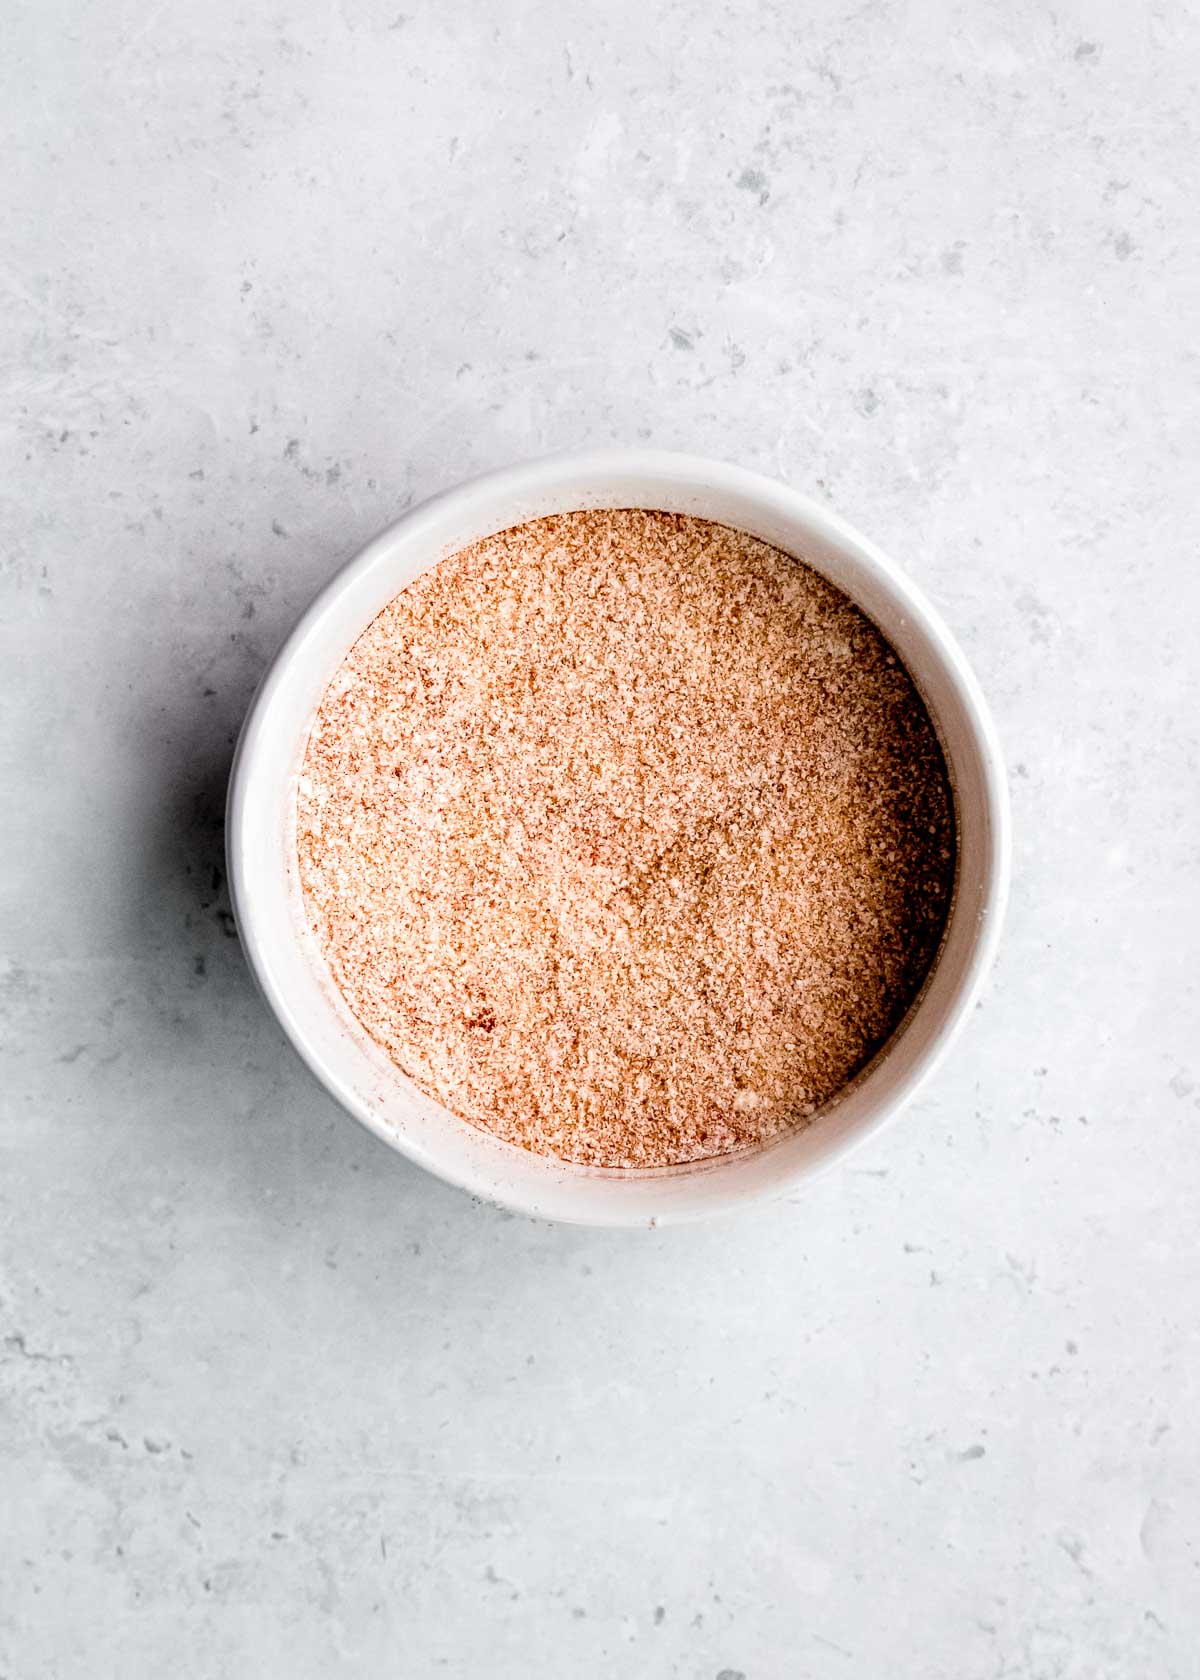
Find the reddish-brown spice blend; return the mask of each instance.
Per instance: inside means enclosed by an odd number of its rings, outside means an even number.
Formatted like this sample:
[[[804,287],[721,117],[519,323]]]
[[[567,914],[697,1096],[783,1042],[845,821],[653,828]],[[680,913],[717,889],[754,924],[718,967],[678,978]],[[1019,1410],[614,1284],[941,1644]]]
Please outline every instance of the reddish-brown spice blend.
[[[323,699],[307,746],[298,798],[298,852],[309,923],[351,1011],[407,1075],[458,1115],[532,1151],[604,1166],[664,1166],[759,1144],[804,1122],[871,1058],[896,1027],[927,973],[947,916],[954,874],[953,806],[935,730],[905,671],[881,635],[845,596],[800,562],[739,531],[690,517],[635,510],[570,513],[508,529],[440,562],[394,599],[354,645]]]

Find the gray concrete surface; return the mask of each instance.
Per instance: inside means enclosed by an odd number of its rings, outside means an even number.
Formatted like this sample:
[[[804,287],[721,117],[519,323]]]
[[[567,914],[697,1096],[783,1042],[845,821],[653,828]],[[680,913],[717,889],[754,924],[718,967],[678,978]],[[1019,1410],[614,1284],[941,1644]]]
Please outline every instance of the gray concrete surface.
[[[379,0],[9,2],[1,60],[0,553],[3,559],[3,1114],[0,1143],[0,1673],[8,1680],[113,1676],[685,1677],[689,1680],[1072,1680],[1200,1674],[1198,797],[1197,12],[1181,5],[668,4]],[[563,446],[648,442],[716,453],[813,488],[904,561],[950,617],[992,698],[1010,759],[1017,835],[1015,897],[997,980],[950,1065],[902,1123],[802,1198],[731,1223],[667,1233],[592,1234],[510,1219],[422,1176],[342,1119],[290,1052],[247,981],[222,887],[221,804],[232,742],[263,662],[316,587],[398,510],[476,470]]]

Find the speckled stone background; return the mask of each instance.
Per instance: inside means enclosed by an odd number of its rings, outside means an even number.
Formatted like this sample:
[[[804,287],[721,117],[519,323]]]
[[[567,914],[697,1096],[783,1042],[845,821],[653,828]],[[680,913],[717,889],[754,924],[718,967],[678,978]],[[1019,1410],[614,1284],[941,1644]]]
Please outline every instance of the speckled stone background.
[[[7,2],[0,70],[4,831],[2,1168],[0,1172],[0,1675],[6,1677],[685,1677],[689,1680],[1081,1680],[1200,1674],[1200,1138],[1197,453],[1200,148],[1198,15],[1179,4],[729,4],[339,0]],[[733,1222],[672,1232],[590,1234],[507,1218],[420,1174],[343,1119],[294,1057],[248,983],[222,886],[221,807],[232,742],[263,663],[309,597],[371,533],[411,503],[479,469],[565,446],[646,441],[726,456],[813,488],[897,555],[947,612],[992,698],[1009,756],[1018,845],[1012,914],[995,982],[950,1065],[902,1123],[800,1199]]]

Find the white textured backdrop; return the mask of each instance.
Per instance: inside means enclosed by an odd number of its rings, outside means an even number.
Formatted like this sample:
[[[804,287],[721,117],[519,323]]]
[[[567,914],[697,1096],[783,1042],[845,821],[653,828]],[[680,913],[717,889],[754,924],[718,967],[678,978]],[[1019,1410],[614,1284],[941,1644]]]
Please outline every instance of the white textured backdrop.
[[[8,1680],[149,1676],[825,1680],[1138,1680],[1200,1673],[1200,1244],[1197,386],[1200,19],[1183,4],[626,2],[5,0],[0,68],[0,555],[3,561],[3,1120],[0,1142],[0,1673]],[[231,744],[263,662],[315,588],[398,510],[473,471],[563,446],[646,441],[727,456],[814,489],[898,556],[947,612],[993,701],[1010,760],[1017,835],[1015,895],[997,980],[950,1065],[902,1123],[803,1198],[724,1225],[649,1235],[554,1230],[480,1207],[399,1161],[341,1117],[288,1050],[248,983],[223,893],[220,812]]]

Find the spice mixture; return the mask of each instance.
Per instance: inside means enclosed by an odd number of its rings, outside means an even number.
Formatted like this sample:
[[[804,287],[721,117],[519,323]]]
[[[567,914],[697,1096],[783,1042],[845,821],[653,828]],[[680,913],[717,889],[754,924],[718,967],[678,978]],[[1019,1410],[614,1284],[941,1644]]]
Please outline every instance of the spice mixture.
[[[459,1116],[532,1151],[612,1167],[674,1164],[760,1144],[802,1123],[866,1063],[897,1025],[931,965],[947,914],[955,871],[952,801],[934,728],[903,667],[879,633],[845,596],[800,562],[739,531],[691,517],[639,510],[571,513],[510,528],[442,561],[396,597],[357,641],[325,695],[308,741],[298,800],[298,854],[309,922],[351,1011],[407,1075]]]

